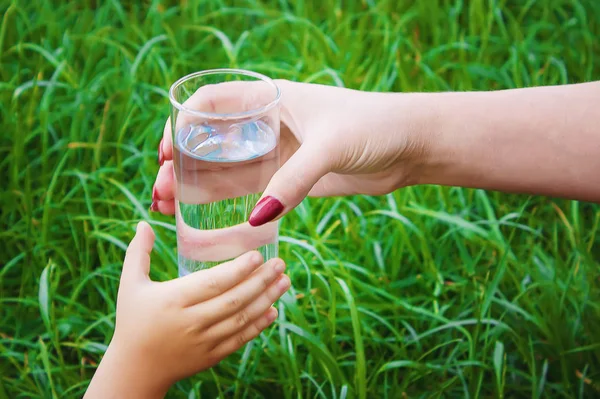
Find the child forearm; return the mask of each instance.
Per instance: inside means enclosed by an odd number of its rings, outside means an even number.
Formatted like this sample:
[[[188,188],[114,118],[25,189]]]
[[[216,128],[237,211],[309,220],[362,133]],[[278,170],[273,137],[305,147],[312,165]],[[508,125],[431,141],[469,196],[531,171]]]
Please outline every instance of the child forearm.
[[[160,379],[158,375],[152,375],[151,370],[146,370],[143,364],[127,364],[129,359],[125,356],[119,357],[119,350],[112,345],[108,349],[95,373],[86,393],[83,399],[116,399],[120,398],[141,399],[162,399],[166,395],[170,384]]]

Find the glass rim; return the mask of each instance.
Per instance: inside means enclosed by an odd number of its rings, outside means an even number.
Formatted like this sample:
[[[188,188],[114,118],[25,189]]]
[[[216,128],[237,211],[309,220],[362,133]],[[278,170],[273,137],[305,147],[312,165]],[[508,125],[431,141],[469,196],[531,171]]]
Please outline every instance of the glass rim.
[[[199,71],[185,75],[172,84],[169,90],[169,99],[172,105],[180,111],[188,113],[195,116],[214,119],[233,119],[249,117],[264,113],[276,106],[279,102],[281,96],[281,92],[274,80],[265,75],[253,71],[233,68],[219,68]],[[175,99],[174,93],[175,89],[185,82],[194,78],[207,75],[224,74],[227,73],[248,76],[256,78],[270,85],[276,90],[274,99],[262,107],[242,112],[226,113],[219,113],[199,111],[187,107]]]

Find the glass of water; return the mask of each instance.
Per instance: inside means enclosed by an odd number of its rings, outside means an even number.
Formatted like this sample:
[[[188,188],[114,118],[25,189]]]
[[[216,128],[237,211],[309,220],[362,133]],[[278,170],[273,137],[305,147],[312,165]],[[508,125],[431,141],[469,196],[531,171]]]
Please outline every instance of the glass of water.
[[[252,210],[272,176],[280,168],[279,140],[279,108],[280,90],[271,78],[254,72],[234,69],[216,69],[194,73],[181,78],[171,86],[169,94],[171,105],[171,127],[176,188],[175,205],[179,277],[198,270],[211,267],[255,249],[261,252],[265,260],[278,256],[278,221],[255,227],[246,222]]]

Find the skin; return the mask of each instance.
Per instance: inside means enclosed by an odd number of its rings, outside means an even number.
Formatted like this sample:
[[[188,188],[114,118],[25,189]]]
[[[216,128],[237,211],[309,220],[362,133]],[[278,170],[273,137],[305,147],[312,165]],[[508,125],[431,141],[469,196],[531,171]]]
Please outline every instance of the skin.
[[[213,366],[257,336],[277,318],[277,311],[272,305],[290,286],[290,279],[283,273],[285,266],[281,259],[273,259],[263,264],[261,255],[255,251],[247,253],[230,262],[177,279],[164,282],[154,282],[149,279],[150,257],[155,237],[151,227],[146,222],[141,222],[126,254],[118,293],[116,326],[113,338],[85,394],[85,399],[136,398],[144,399],[163,398],[171,385],[177,381]]]
[[[272,177],[261,198],[271,196],[285,205],[278,218],[291,210],[307,196],[330,196],[356,194],[379,195],[410,185],[433,184],[553,196],[587,201],[600,202],[600,129],[600,113],[597,109],[600,99],[600,82],[486,92],[426,93],[373,93],[328,86],[277,80],[281,93],[281,148],[282,168]],[[173,172],[170,125],[168,121],[158,151],[163,161],[155,183],[155,209],[166,215],[174,212],[175,178]],[[218,111],[218,103],[212,107]]]
[[[307,196],[327,196],[357,194],[379,195],[410,185],[435,184],[554,196],[600,203],[600,131],[596,126],[600,126],[600,82],[487,92],[441,93],[371,93],[321,85],[276,81],[281,90],[281,156],[283,165],[268,183],[261,198],[272,197],[283,204],[283,210],[274,219],[284,216]],[[263,264],[255,255],[243,255],[234,262],[167,283],[154,283],[148,279],[149,257],[154,237],[148,225],[141,224],[125,259],[117,309],[117,325],[114,338],[86,394],[86,398],[138,397],[145,398],[163,397],[169,386],[178,380],[211,366],[256,336],[274,320],[277,311],[269,306],[289,287],[289,279],[275,269],[280,259]],[[153,192],[153,209],[166,214],[174,214],[175,181],[170,125],[168,120],[159,149],[160,167]],[[247,100],[252,92],[243,85],[227,91],[228,98]],[[218,112],[220,103],[207,99],[205,112]]]
[[[600,202],[600,116],[597,105],[600,100],[600,81],[590,83],[478,93],[453,93],[437,95],[433,101],[432,138],[431,152],[419,179],[419,183],[472,187],[518,193],[536,194],[594,202]]]

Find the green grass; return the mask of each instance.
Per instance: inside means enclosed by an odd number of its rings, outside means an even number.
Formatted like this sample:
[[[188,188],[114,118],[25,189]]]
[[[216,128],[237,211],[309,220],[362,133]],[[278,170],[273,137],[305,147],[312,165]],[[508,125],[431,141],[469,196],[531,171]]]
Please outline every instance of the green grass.
[[[195,1],[135,3],[116,1],[0,1],[0,224],[0,398],[76,398],[82,395],[113,332],[118,279],[125,248],[138,220],[150,220],[158,236],[153,258],[153,278],[161,280],[176,277],[174,219],[147,213],[157,166],[156,149],[168,111],[167,89],[174,80],[193,71],[217,67],[247,68],[275,77],[381,91],[483,90],[600,80],[600,3],[594,0],[547,0],[343,1],[339,0],[257,1]],[[282,222],[281,255],[287,261],[294,288],[279,303],[280,319],[258,339],[217,367],[175,385],[168,394],[173,398],[231,397],[236,398],[600,398],[600,207],[586,203],[463,189],[428,186],[401,190],[386,196],[307,200]]]

